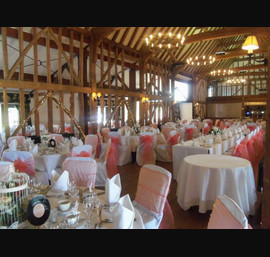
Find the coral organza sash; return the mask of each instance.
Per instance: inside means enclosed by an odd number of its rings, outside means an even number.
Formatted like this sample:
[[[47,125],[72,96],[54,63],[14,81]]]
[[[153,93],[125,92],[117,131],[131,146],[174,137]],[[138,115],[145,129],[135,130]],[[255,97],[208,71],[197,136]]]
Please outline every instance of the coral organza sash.
[[[152,211],[160,214],[163,213],[164,207],[166,201],[169,188],[167,185],[169,184],[167,181],[171,179],[166,175],[160,172],[158,176],[156,174],[157,172],[150,169],[144,167],[144,175],[139,177],[138,186],[136,194],[136,202],[144,206]],[[151,183],[148,182],[151,181]],[[147,195],[148,197],[145,196]]]

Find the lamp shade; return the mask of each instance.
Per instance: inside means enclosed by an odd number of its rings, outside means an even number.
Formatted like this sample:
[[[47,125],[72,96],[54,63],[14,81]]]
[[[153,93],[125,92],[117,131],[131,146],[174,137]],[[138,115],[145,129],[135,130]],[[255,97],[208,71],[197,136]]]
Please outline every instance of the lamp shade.
[[[255,36],[248,36],[244,43],[242,47],[243,50],[248,50],[249,55],[251,52],[252,54],[254,49],[255,50],[259,48],[257,40]]]

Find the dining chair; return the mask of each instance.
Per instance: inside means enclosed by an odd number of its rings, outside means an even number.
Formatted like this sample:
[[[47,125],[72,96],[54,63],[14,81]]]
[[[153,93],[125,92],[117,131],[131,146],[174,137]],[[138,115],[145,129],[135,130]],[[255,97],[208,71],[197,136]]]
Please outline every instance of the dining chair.
[[[55,139],[55,142],[58,143],[63,143],[64,142],[64,138],[63,135],[59,134],[50,134],[50,137]]]
[[[170,131],[170,136],[166,143],[161,144],[157,144],[155,148],[156,160],[164,162],[172,162],[172,148],[175,144],[179,143],[180,138],[180,134],[177,130],[174,130]]]
[[[209,229],[251,229],[253,228],[249,225],[248,220],[244,213],[235,201],[223,193],[222,195],[218,196],[213,206],[212,212],[211,212],[209,220],[207,227]]]
[[[25,137],[23,136],[11,136],[13,137],[9,137],[7,140],[7,143],[8,147],[9,147],[12,140],[17,140],[17,147],[23,146],[25,139]]]
[[[76,146],[72,148],[71,156],[74,157],[92,157],[92,151],[93,149],[91,145],[79,145],[81,146]]]
[[[131,147],[128,141],[127,139],[126,141],[126,136],[122,136],[117,132],[109,132],[108,135],[111,140],[111,147],[110,151],[113,151],[113,155],[111,155],[107,158],[111,157],[115,158],[115,160],[117,164],[117,166],[122,166],[132,162],[131,149]]]
[[[156,165],[148,164],[143,166],[140,170],[137,188],[135,198],[133,201],[134,208],[136,208],[142,217],[143,222],[146,229],[158,229],[164,216],[164,209],[169,191],[172,176],[170,172],[163,168]],[[165,217],[168,218],[168,216]]]
[[[162,125],[161,128],[161,132],[164,136],[166,140],[168,140],[170,135],[170,131],[173,129],[169,126],[167,125]]]
[[[118,173],[117,166],[115,168],[115,162],[113,165],[109,162],[108,164],[108,156],[110,149],[111,143],[111,139],[108,138],[100,142],[101,146],[101,150],[100,153],[99,158],[95,158],[97,164],[97,168],[96,179],[95,185],[99,187],[105,187],[106,180],[107,178],[111,178],[116,174]]]
[[[109,131],[110,133],[110,128],[108,127],[105,127],[101,128],[100,132],[101,130],[101,135],[104,137],[108,136]]]
[[[146,164],[155,164],[156,162],[156,156],[154,148],[155,147],[154,140],[154,134],[149,132],[144,132],[148,134],[142,134],[142,132],[139,136],[139,143],[136,150],[136,161],[139,166],[142,166]]]
[[[91,187],[95,187],[96,176],[97,168],[97,164],[95,160],[95,159],[88,157],[80,157],[76,156],[78,157],[67,157],[64,161],[62,165],[62,171],[66,170],[69,174],[69,178],[71,179],[75,179],[76,183],[77,186],[88,187],[91,185],[93,186]]]
[[[25,151],[4,151],[3,154],[3,158],[2,156],[3,161],[13,162],[15,168],[15,172],[16,170],[19,172],[23,172],[27,174],[31,177],[35,177],[36,172],[35,171],[34,159],[33,155],[29,152]]]
[[[85,141],[85,145],[91,145],[93,150],[92,151],[92,157],[94,158],[96,157],[96,153],[98,141],[98,136],[94,134],[88,134],[87,136],[86,134]]]

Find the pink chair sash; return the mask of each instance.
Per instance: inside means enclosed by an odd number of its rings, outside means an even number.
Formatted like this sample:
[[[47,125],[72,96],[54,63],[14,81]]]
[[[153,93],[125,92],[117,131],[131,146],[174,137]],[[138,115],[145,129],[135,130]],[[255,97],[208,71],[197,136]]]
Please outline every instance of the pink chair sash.
[[[174,218],[171,207],[167,199],[166,200],[163,212],[163,217],[161,222],[159,226],[159,229],[171,229],[175,228],[175,223]]]
[[[250,161],[249,154],[247,147],[246,142],[242,142],[234,149],[236,150],[234,150],[232,155],[238,157],[243,158]]]
[[[110,137],[111,141],[111,144],[107,159],[107,174],[108,178],[111,178],[118,173],[119,173],[118,170],[117,165],[119,156],[118,147],[119,146],[121,145],[121,141],[120,137],[112,137],[114,136]]]
[[[164,207],[167,197],[171,180],[167,175],[145,167],[141,167],[136,194],[135,201],[152,211],[160,214],[163,213]]]
[[[192,128],[185,128],[185,133],[187,136],[187,140],[192,140],[193,138],[194,129]]]
[[[180,133],[178,132],[176,133],[170,137],[167,143],[167,148],[171,158],[172,158],[172,146],[179,143],[180,137]]]
[[[244,229],[244,228],[241,224],[219,199],[217,199],[214,205],[214,207],[210,216],[210,218],[208,224],[208,229]],[[253,229],[252,228],[249,224],[249,229]]]
[[[210,127],[208,126],[206,127],[204,127],[203,130],[203,134],[206,135],[209,133],[210,129]]]
[[[30,176],[35,176],[35,170],[34,159],[31,153],[26,152],[22,151],[23,154],[24,152],[24,159],[23,159],[19,156],[17,156],[16,151],[12,152],[6,152],[8,153],[3,155],[3,159],[4,161],[8,161],[13,163],[15,168],[15,171],[18,170],[18,172],[23,172],[29,175]],[[15,155],[15,159],[14,157]]]
[[[153,136],[149,135],[140,135],[139,138],[139,148],[141,151],[140,155],[141,154],[143,165],[148,164],[155,164],[155,160],[156,162],[153,146]]]

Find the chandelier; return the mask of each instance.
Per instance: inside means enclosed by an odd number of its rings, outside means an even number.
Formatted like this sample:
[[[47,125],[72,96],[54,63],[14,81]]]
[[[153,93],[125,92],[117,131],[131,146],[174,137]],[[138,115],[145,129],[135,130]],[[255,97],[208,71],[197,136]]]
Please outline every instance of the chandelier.
[[[152,34],[148,37],[145,38],[146,44],[149,50],[153,51],[154,50],[165,50],[163,49],[172,50],[178,50],[183,44],[185,39],[186,38],[179,33],[177,35],[173,34],[170,31],[168,34],[164,34],[160,32],[156,35],[152,35]]]
[[[231,75],[233,72],[233,70],[227,69],[229,70],[223,69],[225,70],[218,69],[220,70],[215,70],[210,72],[210,75],[214,76],[227,75]]]
[[[231,84],[236,84],[245,83],[246,81],[246,79],[242,79],[236,78],[238,79],[230,79],[226,81],[226,83]]]
[[[193,65],[197,65],[197,66],[201,65],[205,65],[214,63],[216,59],[210,55],[211,56],[202,55],[204,56],[198,57],[200,56],[191,57],[187,58],[186,62],[188,63],[186,64]]]

